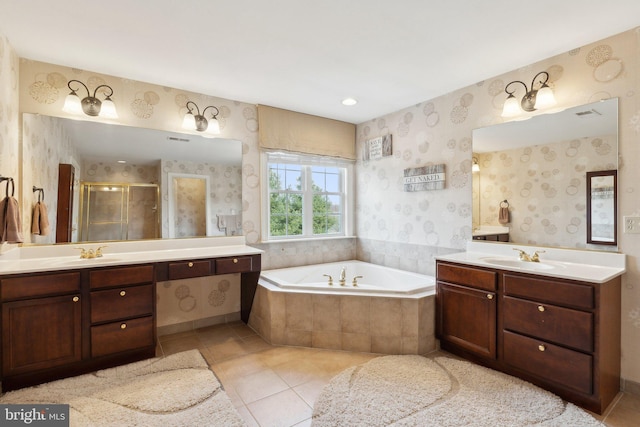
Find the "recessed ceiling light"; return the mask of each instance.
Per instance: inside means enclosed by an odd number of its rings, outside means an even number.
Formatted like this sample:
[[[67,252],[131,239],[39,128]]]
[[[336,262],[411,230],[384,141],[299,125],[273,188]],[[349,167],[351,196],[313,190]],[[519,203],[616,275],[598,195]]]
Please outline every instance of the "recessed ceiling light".
[[[126,160],[118,160],[117,163],[124,164],[126,163]]]
[[[346,106],[352,106],[356,104],[357,104],[358,101],[356,99],[352,98],[346,98],[342,100],[342,104]]]

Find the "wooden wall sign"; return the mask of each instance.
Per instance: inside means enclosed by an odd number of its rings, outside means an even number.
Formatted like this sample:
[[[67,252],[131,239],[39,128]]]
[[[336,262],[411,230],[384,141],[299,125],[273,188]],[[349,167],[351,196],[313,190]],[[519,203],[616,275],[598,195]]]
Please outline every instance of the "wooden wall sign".
[[[391,133],[387,135],[381,136],[376,138],[365,141],[364,147],[363,158],[365,160],[369,160],[380,159],[392,155],[392,138]]]
[[[438,164],[440,165],[425,166],[417,168],[409,168],[404,170],[404,178],[403,182],[404,186],[404,191],[410,192],[415,191],[426,191],[443,189],[445,185],[445,164]]]

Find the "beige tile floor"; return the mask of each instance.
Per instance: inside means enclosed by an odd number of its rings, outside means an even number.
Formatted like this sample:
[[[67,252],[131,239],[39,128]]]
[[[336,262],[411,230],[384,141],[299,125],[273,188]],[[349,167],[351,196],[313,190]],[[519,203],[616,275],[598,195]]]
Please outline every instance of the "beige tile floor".
[[[160,337],[157,355],[167,355],[191,349],[199,349],[223,385],[228,395],[248,425],[264,427],[271,426],[310,426],[313,404],[323,387],[334,376],[348,367],[361,364],[379,355],[374,354],[269,345],[243,322],[218,325],[197,330]],[[594,415],[608,426],[615,427],[640,426],[640,396],[621,393],[602,416]]]

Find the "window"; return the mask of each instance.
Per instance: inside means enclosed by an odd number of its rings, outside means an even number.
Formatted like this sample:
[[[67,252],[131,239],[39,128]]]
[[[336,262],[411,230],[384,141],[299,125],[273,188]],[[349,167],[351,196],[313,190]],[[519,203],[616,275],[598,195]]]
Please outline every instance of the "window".
[[[349,235],[351,228],[351,182],[352,166],[350,162],[338,159],[286,153],[269,153],[264,154],[266,176],[263,182],[268,183],[266,190],[265,223],[264,229],[267,233],[267,240],[295,238],[312,238]]]

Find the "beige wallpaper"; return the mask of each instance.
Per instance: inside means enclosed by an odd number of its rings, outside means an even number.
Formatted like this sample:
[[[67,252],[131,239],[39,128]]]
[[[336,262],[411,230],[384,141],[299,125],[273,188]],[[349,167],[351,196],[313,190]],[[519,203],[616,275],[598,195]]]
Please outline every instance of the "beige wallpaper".
[[[0,33],[0,176],[14,178],[16,198],[20,201],[22,184],[19,178],[20,171],[19,140],[19,116],[18,57],[5,36]],[[0,187],[0,197],[4,197],[7,182],[1,182]],[[3,248],[0,244],[0,253]]]

